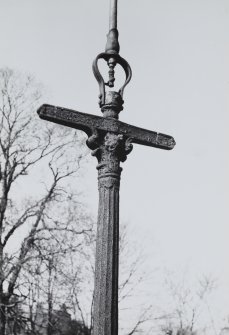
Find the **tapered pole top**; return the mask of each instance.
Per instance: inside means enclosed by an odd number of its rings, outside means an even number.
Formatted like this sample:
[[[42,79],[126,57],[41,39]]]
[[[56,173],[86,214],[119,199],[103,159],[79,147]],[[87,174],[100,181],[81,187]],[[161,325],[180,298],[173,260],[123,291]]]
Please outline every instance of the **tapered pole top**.
[[[117,2],[119,1],[115,0],[110,0],[110,11],[109,26],[109,30],[113,29],[117,29]]]
[[[108,53],[114,54],[112,53],[118,54],[120,49],[118,39],[117,19],[117,4],[118,0],[110,0],[110,5],[109,24],[109,31],[107,37],[107,42],[105,50]]]

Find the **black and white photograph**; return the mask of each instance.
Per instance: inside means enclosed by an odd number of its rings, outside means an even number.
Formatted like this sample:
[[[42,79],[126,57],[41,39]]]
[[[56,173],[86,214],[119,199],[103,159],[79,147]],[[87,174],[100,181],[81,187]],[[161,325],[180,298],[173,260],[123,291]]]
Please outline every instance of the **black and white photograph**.
[[[229,0],[0,0],[0,335],[229,335],[229,146]]]

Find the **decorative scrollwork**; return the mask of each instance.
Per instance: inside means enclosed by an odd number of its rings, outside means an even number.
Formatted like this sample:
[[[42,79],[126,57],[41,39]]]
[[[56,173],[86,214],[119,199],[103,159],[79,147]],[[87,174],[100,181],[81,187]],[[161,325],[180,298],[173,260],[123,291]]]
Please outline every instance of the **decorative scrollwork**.
[[[133,149],[133,144],[130,142],[132,142],[132,138],[127,138],[125,142],[125,154],[128,155]]]
[[[99,98],[99,104],[101,108],[105,103],[105,83],[103,78],[98,68],[98,61],[99,59],[103,59],[108,62],[112,57],[115,61],[115,62],[122,66],[124,70],[126,75],[126,79],[124,84],[123,85],[119,90],[119,92],[122,98],[123,98],[124,89],[131,79],[132,75],[131,67],[130,66],[127,61],[118,54],[116,53],[110,53],[106,52],[104,53],[100,53],[96,58],[93,63],[92,67],[94,75],[99,85],[99,89],[100,93]]]
[[[87,141],[86,142],[87,146],[92,150],[96,149],[100,145],[99,142],[100,137],[99,134],[98,130],[95,128],[93,128],[92,135],[88,137]]]
[[[108,152],[113,152],[119,148],[123,140],[123,135],[119,134],[118,135],[113,133],[107,133],[104,139],[104,145]]]
[[[112,132],[100,132],[95,128],[92,135],[88,138],[87,143],[88,147],[93,150],[92,155],[96,157],[99,163],[97,167],[99,174],[99,179],[107,177],[115,182],[115,179],[119,180],[121,171],[120,162],[124,162],[131,151],[133,147],[131,142],[132,138],[127,138],[123,135]]]

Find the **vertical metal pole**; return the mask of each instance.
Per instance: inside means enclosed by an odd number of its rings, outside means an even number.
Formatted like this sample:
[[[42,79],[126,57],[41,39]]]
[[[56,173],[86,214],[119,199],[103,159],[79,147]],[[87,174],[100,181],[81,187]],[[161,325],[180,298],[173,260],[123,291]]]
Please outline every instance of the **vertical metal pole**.
[[[122,135],[107,131],[106,135],[97,133],[89,138],[90,146],[96,148],[92,154],[97,157],[99,163],[97,167],[98,173],[99,203],[97,229],[96,254],[95,275],[94,303],[93,316],[93,335],[118,335],[118,283],[119,261],[119,199],[120,177],[122,169],[119,163],[125,161],[128,154],[132,149],[132,145]],[[106,102],[102,109],[105,118],[108,117],[118,119],[118,114],[122,109],[122,99],[119,93],[115,92],[108,92],[106,98]]]
[[[119,253],[119,193],[120,175],[121,171],[118,151],[120,144],[120,136],[111,133],[107,133],[99,150],[100,154],[99,164],[97,168],[98,172],[99,204],[97,230],[96,256],[94,302],[93,325],[93,335],[118,335],[118,275]]]
[[[107,36],[107,41],[105,51],[112,54],[115,53],[119,53],[120,48],[118,40],[117,19],[117,0],[110,0],[110,6],[109,27],[109,32]],[[112,57],[108,60],[109,72],[109,80],[107,84],[109,87],[113,87],[115,79],[114,74],[114,69],[116,65],[116,60]]]
[[[110,0],[110,15],[109,26],[109,30],[113,29],[117,29],[117,0]]]
[[[120,165],[120,161],[124,161],[130,149],[122,135],[115,134],[111,132],[107,132],[105,136],[101,137],[97,134],[94,138],[94,147],[97,147],[94,153],[98,160],[98,175],[99,203],[97,229],[96,254],[95,275],[94,301],[93,316],[93,335],[118,335],[118,283],[119,261],[119,194],[121,169]],[[113,58],[113,54],[119,54],[119,49],[117,23],[117,0],[110,0],[109,32],[107,36],[106,52],[112,54],[108,60],[109,72],[109,80],[107,84],[110,88],[114,86],[114,68],[117,61]],[[105,117],[109,117],[118,119],[118,114],[122,109],[122,99],[119,93],[115,92],[108,92],[105,97],[106,102],[102,107],[102,111]]]

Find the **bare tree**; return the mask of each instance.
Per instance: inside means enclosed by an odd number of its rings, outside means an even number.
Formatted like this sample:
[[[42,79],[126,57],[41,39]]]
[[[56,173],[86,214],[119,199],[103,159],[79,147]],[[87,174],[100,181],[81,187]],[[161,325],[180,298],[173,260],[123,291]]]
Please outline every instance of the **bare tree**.
[[[28,318],[27,322],[27,326],[31,334],[39,334],[39,331],[48,335],[61,331],[58,327],[64,327],[59,316],[60,306],[66,305],[72,316],[77,320],[81,322],[85,329],[87,328],[83,318],[83,314],[77,299],[79,294],[82,290],[81,284],[86,282],[87,275],[85,271],[85,262],[88,255],[87,247],[90,246],[93,233],[92,227],[93,223],[90,216],[87,215],[84,207],[79,203],[75,203],[72,198],[65,202],[62,206],[61,214],[57,208],[50,219],[50,221],[54,221],[54,226],[49,222],[45,230],[43,229],[37,231],[38,237],[34,239],[34,246],[30,253],[33,256],[22,269],[20,277],[20,288],[21,294],[26,298],[23,302],[23,309]],[[84,294],[84,297],[89,289],[86,283]]]
[[[181,281],[173,279],[167,274],[166,283],[169,295],[167,300],[173,303],[168,303],[169,309],[161,319],[165,321],[161,328],[163,333],[163,334],[190,335],[195,335],[197,330],[202,329],[208,326],[207,324],[204,325],[199,322],[202,315],[208,315],[207,321],[205,316],[205,321],[209,323],[212,330],[215,330],[215,334],[217,334],[214,326],[214,322],[209,313],[209,308],[208,299],[215,287],[215,280],[209,276],[203,276],[196,281],[195,285],[191,285],[188,279],[188,275],[187,271]]]
[[[46,330],[46,334],[52,334],[53,331],[59,331],[60,322],[57,322],[56,313],[61,306],[65,305],[71,315],[72,319],[81,324],[86,334],[91,331],[92,321],[92,316],[94,273],[94,264],[95,232],[93,229],[76,235],[76,227],[72,236],[73,227],[76,217],[73,219],[70,214],[69,220],[72,222],[72,229],[65,230],[63,237],[63,231],[58,236],[58,230],[53,237],[52,241],[47,243],[47,237],[50,233],[50,229],[46,231],[46,240],[39,240],[39,254],[29,262],[27,271],[24,271],[25,275],[24,284],[25,282],[24,295],[28,297],[25,302],[25,309],[27,309],[26,304],[30,306],[29,310],[33,311],[30,318],[37,331],[41,328],[41,323]],[[131,259],[127,257],[129,251],[131,254],[130,242],[127,242],[126,229],[123,229],[120,239],[121,262],[122,274],[120,284],[120,310],[124,301],[126,305],[131,305],[129,298],[133,297],[138,286],[143,280],[144,274],[139,270],[141,269],[142,255],[138,253],[135,245],[135,252],[136,256]],[[121,333],[130,335],[138,333],[142,330],[142,326],[149,322],[152,316],[151,306],[142,306],[141,311],[132,323],[127,329],[120,329]],[[83,218],[77,225],[78,233],[80,227],[86,227],[86,222],[90,222],[90,218],[84,220]],[[39,310],[39,317],[37,314],[37,305],[42,306]],[[26,291],[26,287],[32,287],[31,289]],[[77,213],[76,209],[72,209],[72,212]],[[67,217],[63,221],[68,222]],[[68,228],[70,227],[70,223],[68,223]],[[131,310],[131,306],[127,307]],[[30,293],[35,292],[35,295]]]
[[[31,257],[30,252],[40,239],[46,239],[44,231],[51,231],[64,229],[59,221],[55,222],[51,217],[55,208],[61,207],[61,203],[70,196],[65,190],[65,181],[78,171],[83,155],[82,150],[76,154],[75,147],[79,148],[82,140],[75,131],[72,131],[40,122],[36,116],[36,111],[41,96],[39,88],[31,77],[18,74],[9,69],[1,69],[0,74],[0,194],[0,335],[5,335],[6,331],[7,313],[13,296],[19,289],[18,279],[23,267]],[[25,191],[33,181],[35,173],[40,170],[44,171],[44,177],[48,176],[38,192],[31,190],[31,194]]]

